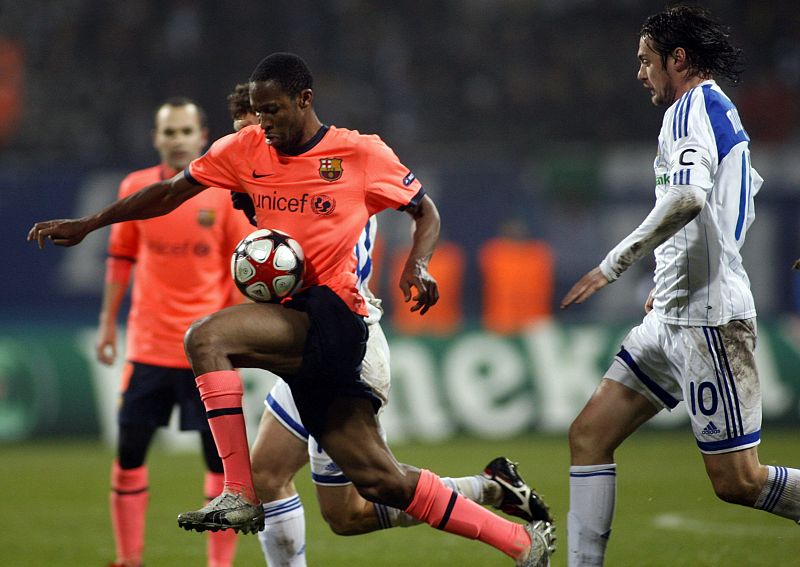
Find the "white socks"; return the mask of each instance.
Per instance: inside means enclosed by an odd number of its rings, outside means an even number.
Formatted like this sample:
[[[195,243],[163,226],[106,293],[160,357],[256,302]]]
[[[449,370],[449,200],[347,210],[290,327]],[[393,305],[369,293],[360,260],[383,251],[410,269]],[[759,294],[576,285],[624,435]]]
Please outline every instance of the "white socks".
[[[265,529],[258,533],[258,538],[269,567],[306,567],[304,510],[298,494],[291,497],[263,504],[265,515]]]
[[[568,515],[568,567],[586,567],[603,565],[606,546],[610,535],[615,506],[616,480],[616,464],[608,464],[570,467],[570,509]]]
[[[768,466],[768,478],[762,491],[753,507],[796,521],[800,524],[800,470],[778,466]]]

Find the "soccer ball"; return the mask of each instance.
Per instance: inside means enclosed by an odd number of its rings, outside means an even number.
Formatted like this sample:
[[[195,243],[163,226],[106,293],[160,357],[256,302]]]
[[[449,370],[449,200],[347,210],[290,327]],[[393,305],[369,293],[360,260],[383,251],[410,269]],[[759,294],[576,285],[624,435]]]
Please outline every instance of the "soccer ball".
[[[258,229],[242,239],[233,252],[231,260],[231,273],[236,286],[245,296],[257,302],[278,303],[301,287],[304,270],[304,254],[298,242],[283,232],[267,229]]]

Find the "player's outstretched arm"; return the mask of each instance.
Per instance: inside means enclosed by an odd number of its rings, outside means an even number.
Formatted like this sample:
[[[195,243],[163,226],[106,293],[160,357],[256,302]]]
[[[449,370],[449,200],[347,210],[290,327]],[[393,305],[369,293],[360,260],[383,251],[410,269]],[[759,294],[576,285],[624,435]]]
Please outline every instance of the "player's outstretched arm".
[[[639,227],[612,249],[600,264],[581,278],[562,299],[560,306],[563,310],[573,303],[582,303],[598,290],[617,279],[634,263],[650,253],[696,217],[702,210],[705,205],[705,193],[702,189],[687,185],[670,187],[666,193],[658,202]]]
[[[185,201],[201,192],[206,187],[189,182],[180,172],[175,177],[148,186],[122,199],[116,201],[97,213],[77,219],[63,219],[38,222],[31,228],[27,236],[27,241],[36,241],[39,248],[43,248],[46,241],[50,240],[53,244],[61,246],[72,246],[80,243],[87,234],[104,226],[124,221],[145,219],[164,215],[172,211]]]
[[[399,285],[403,293],[406,302],[414,300],[415,304],[411,307],[411,311],[419,311],[422,316],[439,300],[438,284],[427,269],[429,263],[438,240],[440,229],[440,216],[434,203],[426,194],[417,206],[405,209],[414,218],[414,229],[412,246],[400,277]],[[416,289],[416,294],[412,294],[412,287]]]
[[[610,283],[599,267],[596,267],[586,274],[576,283],[572,287],[562,300],[560,304],[560,309],[565,309],[570,305],[574,303],[578,304],[582,303],[597,291]]]

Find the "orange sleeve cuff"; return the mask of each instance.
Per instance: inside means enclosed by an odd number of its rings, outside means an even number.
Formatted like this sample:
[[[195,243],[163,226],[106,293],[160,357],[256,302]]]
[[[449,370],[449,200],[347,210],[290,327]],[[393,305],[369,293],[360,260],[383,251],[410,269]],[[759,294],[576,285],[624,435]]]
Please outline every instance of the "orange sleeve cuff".
[[[131,270],[135,261],[133,258],[116,256],[109,256],[106,261],[106,270],[105,283],[119,283],[126,287],[129,280]]]

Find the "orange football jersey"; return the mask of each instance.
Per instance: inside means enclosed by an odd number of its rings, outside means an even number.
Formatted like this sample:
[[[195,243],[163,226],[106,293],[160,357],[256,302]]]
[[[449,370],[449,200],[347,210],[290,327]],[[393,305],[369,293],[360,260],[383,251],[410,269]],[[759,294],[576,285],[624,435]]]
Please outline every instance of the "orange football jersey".
[[[293,155],[281,153],[268,145],[259,126],[251,126],[216,141],[205,155],[193,161],[185,171],[187,178],[198,184],[245,192],[253,198],[259,227],[279,230],[289,234],[301,244],[306,258],[305,285],[327,285],[358,314],[366,315],[365,301],[357,288],[355,245],[370,216],[388,208],[402,209],[420,200],[424,193],[420,183],[379,137],[341,128],[323,126],[315,137]]]
[[[188,368],[189,364],[184,352],[183,337],[192,322],[230,305],[236,296],[230,272],[230,258],[235,245],[253,229],[242,213],[232,207],[229,192],[208,190],[189,200],[167,215],[151,219],[126,222],[112,225],[108,253],[115,257],[132,259],[135,263],[131,305],[127,327],[127,360],[168,367]],[[131,172],[121,183],[118,194],[122,198],[174,173],[161,166]]]

